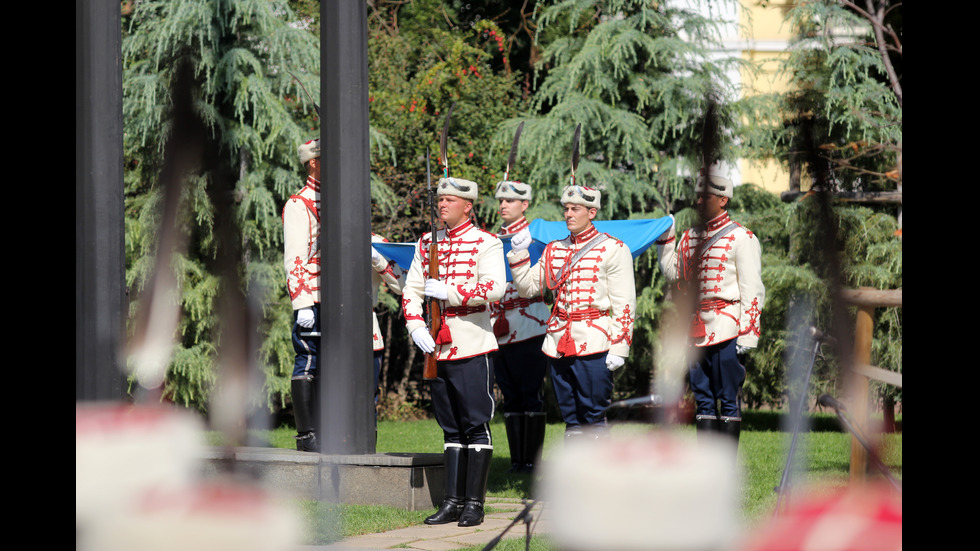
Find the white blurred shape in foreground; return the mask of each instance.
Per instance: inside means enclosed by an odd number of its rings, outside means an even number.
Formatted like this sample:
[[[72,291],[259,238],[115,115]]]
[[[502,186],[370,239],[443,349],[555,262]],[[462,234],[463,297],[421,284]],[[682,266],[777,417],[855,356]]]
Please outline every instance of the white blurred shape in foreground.
[[[725,438],[701,438],[665,431],[595,440],[572,440],[544,466],[542,487],[555,537],[563,550],[714,550],[731,549],[740,535],[740,475],[736,466],[734,445]]]
[[[294,549],[302,532],[296,511],[285,506],[257,487],[232,479],[201,482],[204,441],[203,424],[192,412],[163,406],[144,406],[124,404],[78,404],[76,408],[76,549],[80,551],[216,551],[285,551]]]

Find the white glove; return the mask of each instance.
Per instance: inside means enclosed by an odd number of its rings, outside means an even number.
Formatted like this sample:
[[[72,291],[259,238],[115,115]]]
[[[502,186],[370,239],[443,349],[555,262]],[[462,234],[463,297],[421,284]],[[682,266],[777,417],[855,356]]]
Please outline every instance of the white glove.
[[[623,366],[625,362],[625,358],[608,352],[606,359],[606,366],[609,371],[614,371],[619,368]]]
[[[425,295],[440,300],[446,300],[448,297],[448,288],[446,284],[439,280],[430,278],[426,280],[424,292]]]
[[[747,353],[748,351],[752,349],[752,347],[745,346],[737,344],[736,345],[736,353],[739,355]]]
[[[384,261],[385,260],[383,256],[372,246],[371,248],[372,254],[372,262],[373,264],[377,264]]]
[[[526,228],[515,234],[511,239],[511,247],[512,251],[519,251],[528,249],[532,241],[531,235],[528,229]]]
[[[428,331],[427,327],[419,327],[410,334],[416,345],[425,353],[432,353],[435,349],[435,343]]]
[[[315,320],[313,310],[309,306],[298,311],[297,319],[296,323],[300,326],[305,328],[309,328],[313,327]]]

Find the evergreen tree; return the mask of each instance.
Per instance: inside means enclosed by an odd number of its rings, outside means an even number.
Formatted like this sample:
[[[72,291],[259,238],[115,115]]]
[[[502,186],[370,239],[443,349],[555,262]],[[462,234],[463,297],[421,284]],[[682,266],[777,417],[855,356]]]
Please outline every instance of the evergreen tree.
[[[902,116],[901,5],[884,0],[813,0],[795,4],[786,17],[798,35],[782,68],[792,84],[790,91],[747,101],[746,152],[759,157],[775,157],[793,172],[810,173],[812,182],[821,182],[820,173],[831,190],[890,191],[901,185]],[[753,353],[756,369],[746,384],[746,399],[750,404],[779,403],[785,346],[789,340],[785,323],[789,305],[807,297],[814,303],[814,323],[824,331],[833,327],[832,297],[828,296],[827,282],[837,277],[844,287],[868,286],[879,289],[902,289],[902,249],[898,207],[889,204],[870,207],[835,206],[833,227],[815,226],[818,211],[814,197],[802,201],[778,210],[778,223],[755,222],[750,226],[761,236],[785,234],[777,248],[770,248],[763,241],[763,273],[767,286],[766,316],[773,314],[784,324],[766,327],[773,318],[764,316],[763,330],[777,338]],[[885,308],[876,310],[871,364],[902,372],[902,308]],[[830,359],[815,379],[812,394],[833,390],[839,376],[836,359]],[[901,389],[875,383],[878,394],[889,401],[901,398]],[[839,255],[841,274],[828,273],[827,253]],[[837,242],[836,250],[828,251],[825,243]]]
[[[844,287],[854,288],[868,286],[880,289],[902,288],[902,250],[900,238],[896,236],[897,220],[893,216],[864,207],[844,207],[835,209],[836,227],[824,228],[813,223],[818,216],[817,198],[812,196],[790,203],[781,203],[772,195],[750,184],[737,187],[730,211],[732,218],[746,225],[759,237],[763,249],[762,274],[766,287],[766,303],[762,320],[760,347],[750,352],[743,398],[749,407],[786,405],[786,365],[790,354],[810,354],[809,343],[806,350],[791,349],[795,334],[802,328],[791,325],[791,315],[795,306],[804,305],[802,314],[810,315],[804,322],[832,335],[835,321],[834,300],[827,282],[834,276],[829,273],[825,254],[828,237],[839,243],[840,281]],[[876,309],[872,356],[872,365],[902,372],[902,310],[898,308]],[[811,399],[823,393],[839,394],[841,379],[839,359],[829,354],[815,364],[809,395]],[[845,318],[853,321],[853,309],[848,308]],[[878,387],[884,396],[885,387]]]
[[[578,172],[579,183],[604,190],[603,216],[625,218],[634,213],[668,213],[690,198],[688,175],[700,165],[701,121],[709,98],[717,99],[732,91],[723,70],[737,60],[709,58],[710,49],[719,46],[714,22],[694,11],[673,4],[634,0],[563,0],[543,7],[537,20],[542,54],[537,66],[540,85],[535,92],[529,112],[511,120],[498,131],[498,143],[507,145],[518,122],[526,120],[520,158],[528,179],[540,192],[537,208],[554,201],[568,180],[570,144],[575,124],[582,123],[581,149],[583,156]],[[731,114],[723,102],[720,112],[725,128],[732,129]]]
[[[539,3],[536,40],[541,50],[535,77],[538,84],[527,111],[499,126],[494,147],[505,155],[515,128],[525,120],[516,174],[535,188],[535,200],[528,214],[538,219],[561,220],[559,193],[569,183],[571,142],[575,126],[581,122],[580,160],[575,183],[603,190],[600,219],[658,218],[689,204],[693,194],[691,176],[701,164],[702,123],[710,100],[717,103],[727,150],[734,130],[730,106],[724,101],[732,92],[724,71],[733,60],[709,56],[712,48],[720,48],[715,22],[677,2],[652,2],[641,0],[567,0]],[[654,251],[636,261],[637,311],[630,364],[640,368],[617,371],[616,390],[617,396],[648,392],[656,345],[657,326],[663,305],[663,283]]]
[[[131,296],[138,297],[152,270],[173,269],[181,286],[181,318],[177,346],[163,391],[169,400],[204,411],[214,379],[214,355],[220,332],[214,301],[221,285],[212,265],[218,245],[214,233],[215,207],[208,193],[212,175],[199,171],[188,178],[183,189],[181,227],[187,246],[171,267],[153,266],[161,196],[158,181],[163,149],[169,134],[170,87],[177,65],[190,62],[198,87],[197,112],[217,136],[229,164],[237,168],[234,215],[240,228],[244,280],[251,282],[248,291],[260,301],[264,321],[259,333],[264,336],[260,353],[270,405],[286,393],[293,355],[290,343],[291,313],[282,265],[281,206],[304,178],[296,159],[296,145],[318,135],[311,109],[289,71],[297,74],[316,98],[318,94],[319,44],[283,1],[253,0],[148,0],[136,3],[134,10],[124,19],[123,66],[127,279]]]
[[[747,104],[746,153],[764,157],[776,157],[795,172],[796,167],[806,163],[805,155],[815,148],[821,160],[832,172],[832,183],[838,189],[864,191],[895,190],[901,179],[902,117],[901,56],[902,14],[901,5],[882,0],[853,3],[845,0],[813,0],[798,3],[787,13],[787,22],[795,30],[796,36],[781,70],[790,79],[791,87],[787,93],[762,96]]]

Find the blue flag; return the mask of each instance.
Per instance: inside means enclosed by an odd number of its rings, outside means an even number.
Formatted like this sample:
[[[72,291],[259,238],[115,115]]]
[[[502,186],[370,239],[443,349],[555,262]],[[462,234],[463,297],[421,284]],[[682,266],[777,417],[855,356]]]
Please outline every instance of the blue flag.
[[[608,234],[624,242],[629,248],[634,259],[647,250],[660,235],[670,227],[672,220],[668,217],[661,218],[628,220],[594,221],[597,230]],[[540,258],[547,243],[568,237],[569,233],[565,221],[550,222],[537,219],[530,222],[529,229],[533,241],[529,248],[532,266]],[[417,243],[371,243],[385,257],[395,261],[404,270],[409,271]],[[511,251],[511,236],[501,237],[505,255]],[[506,268],[507,281],[513,280],[507,263]]]

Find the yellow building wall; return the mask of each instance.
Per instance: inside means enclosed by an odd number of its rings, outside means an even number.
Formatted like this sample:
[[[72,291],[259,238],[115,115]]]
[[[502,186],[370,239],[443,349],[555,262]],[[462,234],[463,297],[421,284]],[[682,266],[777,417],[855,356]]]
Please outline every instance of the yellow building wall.
[[[750,0],[742,3],[740,14],[740,26],[744,42],[741,57],[750,67],[743,68],[741,72],[742,94],[746,96],[758,94],[783,93],[789,89],[789,79],[781,72],[782,62],[787,56],[786,47],[792,37],[790,25],[784,19],[791,5],[788,1],[774,1],[763,4]],[[776,159],[764,161],[743,159],[738,163],[742,183],[751,183],[777,194],[789,189],[789,171]]]

